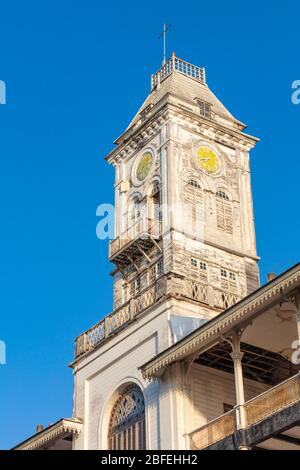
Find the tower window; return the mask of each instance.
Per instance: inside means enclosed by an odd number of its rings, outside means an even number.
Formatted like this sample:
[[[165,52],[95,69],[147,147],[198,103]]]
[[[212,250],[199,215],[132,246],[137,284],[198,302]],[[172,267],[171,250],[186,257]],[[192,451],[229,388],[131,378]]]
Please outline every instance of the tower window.
[[[198,100],[197,102],[199,107],[200,115],[206,118],[210,119],[211,117],[211,106],[207,103],[203,101]]]
[[[237,274],[233,272],[227,270],[223,268],[220,268],[221,282],[221,288],[227,291],[229,291],[233,293],[238,293],[238,289]]]
[[[150,282],[152,282],[160,276],[163,272],[163,263],[162,259],[160,260],[150,268]]]
[[[206,270],[207,270],[207,264],[201,261],[199,263],[199,269]]]
[[[155,182],[153,189],[152,196],[152,211],[154,220],[156,220],[161,221],[162,217],[161,209],[160,192],[160,187],[158,182]]]
[[[223,191],[220,190],[216,192],[216,196],[222,199],[229,200],[229,198],[227,194]]]
[[[233,216],[232,203],[227,195],[224,191],[220,190],[216,192],[216,201],[217,223],[217,227],[227,233],[232,234],[233,232]]]
[[[203,226],[204,210],[204,200],[203,191],[198,181],[194,179],[190,179],[187,185],[186,185],[184,197],[185,201],[185,230],[193,236],[196,237],[200,234]]]
[[[208,274],[208,268],[207,263],[204,262],[195,258],[191,258],[191,270],[190,274],[193,279],[200,281],[207,282]]]
[[[135,280],[130,283],[130,295],[133,296],[137,295],[140,292],[141,288],[141,278],[139,277],[138,276]]]
[[[195,180],[194,179],[190,179],[188,184],[193,187],[199,189],[201,189],[201,187],[199,183]]]

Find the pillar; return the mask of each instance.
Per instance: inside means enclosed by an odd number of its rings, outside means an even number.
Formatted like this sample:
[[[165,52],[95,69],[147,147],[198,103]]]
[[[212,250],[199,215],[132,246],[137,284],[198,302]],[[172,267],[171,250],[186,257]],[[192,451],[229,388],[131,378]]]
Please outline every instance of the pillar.
[[[230,355],[233,361],[234,365],[235,393],[236,392],[237,418],[237,429],[244,429],[246,426],[246,417],[244,407],[245,400],[244,391],[244,386],[242,366],[242,360],[243,354],[240,349],[240,342],[242,330],[234,332],[229,343],[231,344],[232,350]]]

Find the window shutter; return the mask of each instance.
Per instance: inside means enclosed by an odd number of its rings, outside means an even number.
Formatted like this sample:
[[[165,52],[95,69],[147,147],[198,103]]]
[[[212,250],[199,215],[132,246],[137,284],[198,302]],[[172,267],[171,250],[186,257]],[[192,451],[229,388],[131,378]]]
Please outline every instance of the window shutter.
[[[220,191],[216,193],[216,201],[217,223],[217,227],[221,230],[225,231],[226,233],[233,234],[233,217],[232,202],[228,198],[223,192]]]

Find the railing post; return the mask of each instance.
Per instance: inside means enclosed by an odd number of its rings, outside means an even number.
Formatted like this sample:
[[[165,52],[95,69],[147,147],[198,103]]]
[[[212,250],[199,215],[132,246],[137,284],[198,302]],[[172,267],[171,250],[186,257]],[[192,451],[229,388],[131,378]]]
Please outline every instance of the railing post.
[[[105,338],[107,338],[110,334],[110,327],[111,321],[109,317],[105,317],[104,321],[105,323],[104,330],[105,328]]]
[[[172,52],[172,59],[171,57],[172,63],[172,71],[176,70],[175,69],[175,57],[176,57],[174,52]]]
[[[130,319],[134,319],[135,315],[135,299],[131,298],[129,302]]]

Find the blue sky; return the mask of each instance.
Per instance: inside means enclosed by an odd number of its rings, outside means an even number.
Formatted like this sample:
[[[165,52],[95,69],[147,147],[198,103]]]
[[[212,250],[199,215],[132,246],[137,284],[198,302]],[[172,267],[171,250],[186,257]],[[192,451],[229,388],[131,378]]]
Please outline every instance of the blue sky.
[[[168,41],[168,53],[174,50],[179,57],[206,68],[208,84],[234,115],[248,124],[248,132],[263,139],[252,153],[252,176],[258,249],[262,283],[269,271],[281,272],[299,261],[299,137],[300,107],[291,103],[291,83],[300,78],[298,39],[300,4],[295,1],[275,2],[253,0],[249,2],[238,0],[207,2],[192,1],[112,2],[65,0],[24,1],[2,0],[0,4],[0,78],[7,84],[7,104],[0,107],[0,338],[7,344],[7,364],[0,367],[0,448],[8,448],[34,433],[37,423],[48,424],[63,416],[70,416],[72,411],[72,371],[66,366],[72,359],[74,338],[112,309],[111,267],[107,260],[107,243],[96,239],[96,207],[103,202],[113,202],[113,171],[102,158],[112,147],[112,142],[124,129],[149,91],[150,74],[159,68],[162,58],[162,43],[157,39],[164,21],[171,23]]]

